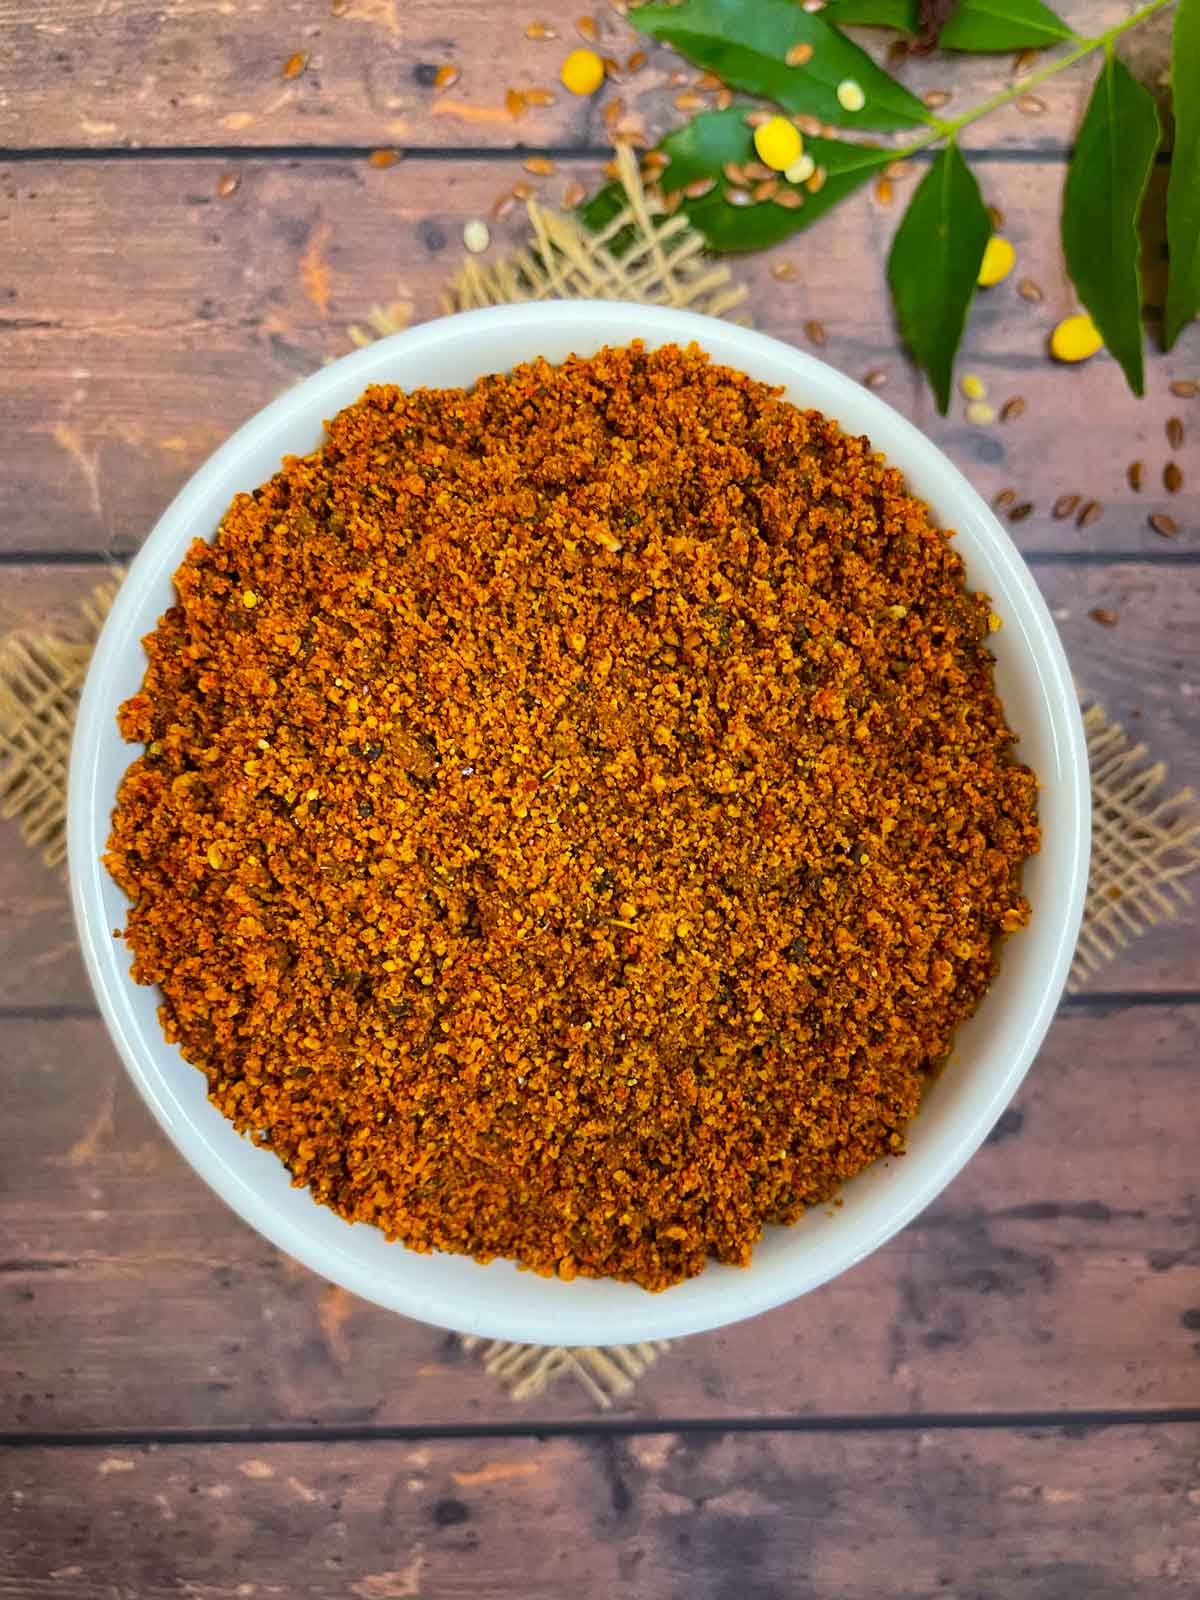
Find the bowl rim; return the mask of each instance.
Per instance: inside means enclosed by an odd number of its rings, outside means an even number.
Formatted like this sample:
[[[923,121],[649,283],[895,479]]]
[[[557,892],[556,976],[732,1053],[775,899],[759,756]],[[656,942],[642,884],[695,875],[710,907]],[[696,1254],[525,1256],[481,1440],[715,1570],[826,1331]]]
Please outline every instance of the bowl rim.
[[[382,1282],[357,1255],[316,1239],[219,1155],[200,1126],[165,1091],[144,1031],[133,1018],[126,995],[133,982],[115,954],[101,893],[104,871],[99,858],[110,820],[95,787],[103,730],[116,708],[105,696],[105,680],[146,591],[175,571],[195,530],[194,515],[215,480],[233,476],[265,432],[290,421],[297,429],[335,390],[354,380],[360,389],[385,380],[394,356],[435,356],[438,348],[506,328],[528,330],[532,354],[541,328],[579,325],[586,348],[625,344],[642,336],[653,343],[735,342],[747,360],[785,362],[797,387],[807,378],[884,423],[891,437],[887,458],[909,478],[920,468],[940,477],[961,521],[987,533],[991,559],[1003,572],[1009,600],[1019,596],[1025,634],[1043,685],[1070,827],[1067,894],[1040,914],[1057,920],[1053,957],[1041,971],[1008,1067],[954,1143],[952,1155],[928,1171],[881,1223],[856,1241],[832,1246],[818,1269],[801,1261],[788,1270],[738,1273],[739,1293],[672,1304],[671,1294],[645,1295],[621,1313],[573,1314],[568,1306],[554,1325],[564,1344],[626,1343],[702,1332],[770,1310],[827,1282],[881,1246],[930,1203],[975,1153],[1026,1074],[1054,1015],[1068,975],[1084,905],[1090,838],[1090,789],[1083,723],[1069,665],[1045,601],[1011,538],[964,475],[930,439],[879,396],[807,352],[767,335],[689,311],[610,300],[564,300],[489,307],[445,317],[385,338],[325,366],[253,415],[197,468],[157,521],[129,568],[96,643],[80,697],[69,762],[67,836],[72,903],[85,965],[104,1021],[128,1072],[159,1125],[201,1178],[250,1226],[318,1274],[376,1303],[431,1324],[496,1339],[545,1343],[547,1318],[523,1316],[518,1297],[485,1292],[469,1300],[407,1287],[402,1271]],[[712,359],[737,367],[741,360],[725,350]],[[699,1281],[723,1270],[711,1264]],[[839,415],[826,398],[821,408]]]

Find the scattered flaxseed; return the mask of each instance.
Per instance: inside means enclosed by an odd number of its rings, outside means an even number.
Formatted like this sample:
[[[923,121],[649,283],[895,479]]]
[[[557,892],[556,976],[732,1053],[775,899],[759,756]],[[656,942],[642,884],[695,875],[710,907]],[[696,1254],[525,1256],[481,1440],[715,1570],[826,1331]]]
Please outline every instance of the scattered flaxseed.
[[[1088,528],[1099,519],[1103,511],[1103,504],[1097,501],[1092,500],[1085,503],[1080,510],[1076,518],[1076,526],[1081,530]]]
[[[589,15],[582,15],[576,19],[575,24],[576,29],[580,36],[586,40],[594,43],[598,37],[598,29],[595,19]]]
[[[757,183],[752,190],[752,197],[756,204],[764,203],[773,199],[780,190],[780,181],[778,177],[773,177]]]
[[[626,60],[625,67],[626,72],[632,75],[642,70],[648,62],[648,54],[644,51],[639,49],[633,51]]]
[[[526,158],[522,163],[524,170],[535,176],[546,177],[554,175],[558,170],[555,162],[547,157],[534,155]]]
[[[743,163],[742,170],[749,183],[764,181],[775,175],[774,170],[757,159],[752,158]]]
[[[884,208],[890,207],[893,201],[894,193],[892,181],[884,175],[876,180],[874,187],[874,196],[877,203]]]
[[[1169,461],[1163,469],[1163,480],[1164,486],[1169,493],[1176,494],[1182,489],[1184,481],[1183,473],[1177,462]]]
[[[814,345],[821,346],[825,344],[827,336],[827,332],[823,323],[816,319],[809,319],[803,325],[805,334]]]
[[[1127,477],[1131,490],[1138,493],[1142,492],[1144,477],[1144,463],[1140,460],[1135,460],[1129,464],[1127,471]]]
[[[498,197],[491,207],[491,216],[494,221],[501,221],[514,210],[518,200],[510,191]]]
[[[576,208],[585,200],[587,192],[583,184],[577,181],[573,181],[568,184],[563,193],[561,203],[564,208],[570,210]]]
[[[520,202],[526,202],[532,198],[534,193],[533,187],[521,179],[512,186],[511,193],[513,198]]]
[[[1173,381],[1170,385],[1170,392],[1178,398],[1195,398],[1200,392],[1200,381],[1186,379]]]
[[[1005,218],[1004,213],[997,207],[993,204],[988,204],[986,208],[992,223],[993,230],[999,230],[1004,226]]]
[[[1118,613],[1107,608],[1101,607],[1094,607],[1089,612],[1089,616],[1098,623],[1107,627],[1115,626],[1119,619]]]
[[[1046,102],[1038,96],[1033,94],[1026,94],[1019,97],[1016,102],[1017,108],[1023,115],[1036,116],[1044,114],[1047,108]]]
[[[1032,514],[1034,507],[1031,502],[1025,501],[1013,507],[1008,514],[1008,520],[1012,523],[1018,523],[1024,521]]]
[[[715,109],[719,111],[727,110],[732,106],[734,97],[733,91],[724,86],[716,95],[714,102]]]
[[[1056,500],[1052,509],[1052,516],[1057,520],[1064,520],[1072,516],[1080,504],[1082,496],[1069,493],[1061,496]]]
[[[805,180],[804,187],[810,194],[816,194],[823,188],[827,180],[827,170],[823,167],[818,165],[809,177]]]
[[[1150,515],[1148,519],[1150,527],[1162,537],[1170,538],[1178,535],[1180,529],[1174,518],[1165,512],[1155,512]]]
[[[644,172],[659,173],[670,165],[670,157],[667,152],[660,150],[649,150],[641,159],[641,165]]]
[[[722,170],[724,175],[728,182],[736,186],[743,187],[749,182],[748,177],[743,168],[736,163],[731,161],[724,164]]]
[[[1014,396],[1005,402],[1000,411],[1000,421],[1005,422],[1015,420],[1025,413],[1027,408],[1025,399],[1021,396]]]
[[[735,187],[728,187],[724,191],[723,198],[729,205],[740,208],[749,207],[754,203],[751,193],[747,190]]]
[[[905,180],[911,175],[914,169],[913,163],[905,159],[899,159],[889,163],[884,169],[884,176],[896,182]]]
[[[1016,503],[1017,493],[1014,487],[1006,487],[997,493],[992,502],[993,510],[1003,510]]]
[[[797,276],[797,270],[793,262],[787,261],[780,261],[772,264],[770,271],[772,276],[778,281],[785,282],[794,281]]]
[[[439,91],[451,87],[459,80],[461,73],[457,66],[450,63],[446,63],[438,67],[434,77],[433,84],[434,90]]]
[[[1027,48],[1018,53],[1013,63],[1012,74],[1014,78],[1019,78],[1025,75],[1038,60],[1039,53],[1037,49]]]
[[[716,186],[716,180],[713,176],[709,175],[697,179],[684,186],[685,197],[689,199],[699,199],[710,193]]]
[[[755,109],[745,114],[742,120],[752,130],[764,125],[772,119],[772,112],[760,109]]]
[[[1185,437],[1184,424],[1180,418],[1173,416],[1167,420],[1165,429],[1168,442],[1172,449],[1178,449],[1183,445]]]
[[[303,74],[309,62],[308,52],[298,51],[289,56],[282,66],[281,75],[285,80],[294,80]]]
[[[509,87],[505,95],[505,104],[507,112],[516,120],[523,116],[527,108],[528,103],[525,94],[516,88]]]
[[[379,148],[372,151],[368,157],[368,164],[377,169],[386,169],[397,164],[401,160],[400,152],[393,148]]]
[[[693,112],[703,110],[707,103],[702,95],[692,90],[686,90],[675,96],[673,103],[676,109],[685,112]]]
[[[889,44],[886,55],[886,60],[889,67],[895,69],[904,64],[910,53],[910,47],[908,41],[902,38],[894,40]]]
[[[553,39],[557,37],[556,32],[545,23],[540,21],[531,21],[525,26],[524,34],[527,39],[538,41]]]
[[[625,101],[618,95],[604,108],[603,119],[606,126],[610,129],[614,128],[622,119],[625,115],[626,111]]]
[[[870,389],[880,389],[887,384],[889,375],[885,369],[875,368],[868,371],[864,376],[862,381],[864,386]]]
[[[805,203],[804,195],[794,189],[784,188],[779,190],[772,197],[772,203],[784,209],[799,210]]]
[[[215,191],[218,198],[223,199],[228,199],[236,192],[240,185],[240,176],[235,173],[225,173],[219,178]]]
[[[1038,284],[1030,278],[1023,278],[1018,285],[1018,292],[1022,298],[1031,303],[1041,303],[1044,298],[1043,292]]]
[[[921,97],[924,104],[928,109],[937,110],[948,104],[951,98],[950,92],[942,90],[930,90]]]
[[[811,44],[802,41],[795,44],[787,51],[785,58],[786,64],[791,67],[802,66],[811,60],[814,52]]]
[[[467,250],[474,254],[484,253],[490,244],[490,232],[486,223],[481,220],[476,219],[467,222],[464,227],[463,234],[463,241]]]
[[[544,108],[554,105],[557,97],[552,91],[538,87],[533,87],[523,91],[526,103],[531,107]]]

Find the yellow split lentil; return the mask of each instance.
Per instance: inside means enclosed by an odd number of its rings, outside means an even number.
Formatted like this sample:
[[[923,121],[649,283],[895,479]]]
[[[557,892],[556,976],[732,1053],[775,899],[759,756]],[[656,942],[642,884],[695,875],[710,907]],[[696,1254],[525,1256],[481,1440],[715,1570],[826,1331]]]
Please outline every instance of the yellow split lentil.
[[[692,349],[633,346],[554,366],[540,359],[461,391],[373,387],[329,424],[325,444],[231,504],[211,542],[197,537],[175,577],[177,599],[148,640],[143,689],[120,709],[122,734],[146,747],[122,780],[105,863],[131,901],[125,932],[136,980],[160,986],[163,1031],[206,1076],[211,1101],[323,1203],[412,1247],[510,1257],[542,1273],[616,1277],[658,1290],[699,1272],[709,1258],[745,1265],[765,1223],[790,1222],[879,1157],[899,1155],[928,1078],[989,986],[1000,936],[1028,920],[1019,868],[1038,843],[1034,775],[1019,762],[993,685],[988,598],[967,591],[954,546],[870,444]]]

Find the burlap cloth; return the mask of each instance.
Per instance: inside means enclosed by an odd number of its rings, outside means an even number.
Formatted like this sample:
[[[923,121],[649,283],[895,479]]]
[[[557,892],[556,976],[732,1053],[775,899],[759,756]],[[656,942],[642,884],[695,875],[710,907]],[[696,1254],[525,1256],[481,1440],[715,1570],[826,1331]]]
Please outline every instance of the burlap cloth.
[[[601,235],[590,234],[566,215],[529,203],[531,235],[525,248],[495,263],[469,257],[442,299],[447,312],[514,301],[569,298],[619,298],[682,307],[724,317],[737,310],[747,294],[725,266],[714,263],[682,215],[659,215],[646,199],[632,155],[625,148],[617,154],[628,205]],[[1092,703],[1083,712],[1093,786],[1093,851],[1084,919],[1068,988],[1075,991],[1149,927],[1173,919],[1192,896],[1185,880],[1200,868],[1200,815],[1189,789],[1163,796],[1167,770]],[[16,822],[26,843],[55,868],[65,857],[65,788],[72,721],[93,645],[121,580],[116,570],[83,604],[77,626],[59,635],[27,630],[0,640],[0,816]],[[627,1395],[668,1344],[661,1343],[600,1349],[494,1343],[462,1337],[515,1400],[533,1397],[558,1376],[571,1375],[602,1408]],[[352,342],[362,345],[406,326],[409,307],[402,302],[369,312],[365,325],[348,329]]]

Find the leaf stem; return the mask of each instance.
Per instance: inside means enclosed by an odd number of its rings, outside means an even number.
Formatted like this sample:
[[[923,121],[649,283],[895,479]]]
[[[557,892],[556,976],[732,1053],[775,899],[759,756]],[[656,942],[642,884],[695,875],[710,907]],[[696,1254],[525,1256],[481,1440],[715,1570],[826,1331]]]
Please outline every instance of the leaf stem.
[[[1029,91],[1046,80],[1071,67],[1100,47],[1110,52],[1115,41],[1126,32],[1139,26],[1157,12],[1172,4],[1176,0],[1150,0],[1124,20],[1094,38],[1080,38],[1070,52],[986,99],[956,118],[939,121],[931,131],[896,151],[896,159],[903,159],[944,139],[952,139],[961,129]]]

